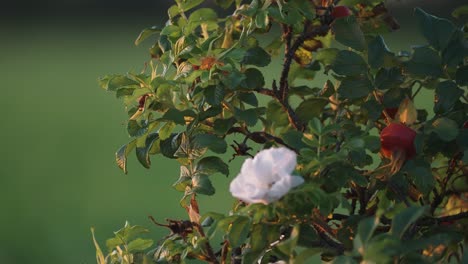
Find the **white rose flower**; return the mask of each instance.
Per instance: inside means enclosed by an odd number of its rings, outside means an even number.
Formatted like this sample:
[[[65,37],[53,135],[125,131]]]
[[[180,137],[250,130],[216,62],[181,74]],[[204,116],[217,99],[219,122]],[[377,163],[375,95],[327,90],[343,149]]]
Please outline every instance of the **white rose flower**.
[[[304,181],[303,177],[291,175],[297,163],[295,152],[283,147],[266,149],[261,151],[253,158],[250,158],[244,161],[240,172],[230,184],[230,191],[233,196],[247,203],[260,203],[267,204],[278,200],[287,193],[290,189],[302,184]]]

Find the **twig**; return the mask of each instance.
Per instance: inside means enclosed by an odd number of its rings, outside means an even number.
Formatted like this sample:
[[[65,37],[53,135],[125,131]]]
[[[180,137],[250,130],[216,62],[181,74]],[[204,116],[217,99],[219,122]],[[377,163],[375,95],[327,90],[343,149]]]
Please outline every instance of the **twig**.
[[[283,69],[281,74],[280,85],[280,89],[279,91],[281,96],[281,100],[285,101],[287,98],[289,90],[288,79],[291,64],[295,53],[304,42],[306,39],[315,37],[316,36],[322,36],[328,33],[330,29],[330,25],[322,25],[311,30],[309,29],[310,25],[310,21],[306,21],[304,24],[304,28],[302,33],[296,39],[292,45],[288,45],[286,42],[285,49],[285,56],[283,65]]]
[[[285,40],[284,59],[283,68],[280,79],[280,87],[279,91],[280,97],[281,100],[285,100],[287,96],[289,86],[288,82],[288,78],[291,62],[292,64],[292,56],[290,56],[291,50],[292,50],[291,46],[292,38],[293,31],[291,26],[287,26],[283,24],[283,33]]]

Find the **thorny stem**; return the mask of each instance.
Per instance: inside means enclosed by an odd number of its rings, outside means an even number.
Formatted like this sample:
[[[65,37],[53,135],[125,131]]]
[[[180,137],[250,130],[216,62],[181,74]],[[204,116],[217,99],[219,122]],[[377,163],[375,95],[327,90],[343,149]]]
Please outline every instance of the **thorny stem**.
[[[297,150],[293,147],[289,145],[280,138],[267,133],[263,131],[251,132],[241,127],[233,127],[228,130],[227,134],[238,133],[243,134],[246,136],[246,140],[249,139],[259,144],[263,144],[270,141],[270,142],[273,141],[290,149],[298,153],[298,150]]]
[[[281,74],[280,83],[280,90],[279,88],[280,98],[278,98],[282,101],[286,100],[288,92],[289,86],[288,82],[288,78],[291,62],[292,64],[292,56],[290,56],[290,54],[292,50],[291,46],[293,31],[292,27],[290,26],[283,25],[283,34],[285,41],[284,58],[283,69]]]

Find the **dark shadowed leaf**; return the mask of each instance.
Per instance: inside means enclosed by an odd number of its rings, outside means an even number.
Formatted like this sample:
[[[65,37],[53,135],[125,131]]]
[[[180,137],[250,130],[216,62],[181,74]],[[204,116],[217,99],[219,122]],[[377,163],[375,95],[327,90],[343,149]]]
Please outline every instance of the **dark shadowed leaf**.
[[[265,86],[265,81],[262,72],[257,69],[253,68],[248,68],[245,72],[245,80],[243,85],[245,88],[253,90],[253,89],[262,88]]]
[[[205,174],[210,175],[218,172],[228,176],[229,172],[229,168],[227,164],[220,158],[218,157],[213,156],[209,157],[206,157],[200,160],[197,164],[196,171]]]
[[[159,33],[161,30],[159,27],[155,26],[149,28],[143,29],[135,41],[135,45],[139,45],[142,42],[147,38],[152,35]]]
[[[442,140],[448,142],[454,140],[457,136],[459,132],[458,126],[456,122],[454,120],[444,117],[435,120],[432,124],[434,131]]]
[[[215,106],[219,106],[224,99],[225,93],[224,87],[220,85],[212,85],[205,88],[203,89],[206,100],[210,105]]]
[[[397,237],[401,238],[404,234],[408,227],[420,218],[425,212],[427,208],[425,207],[418,207],[413,206],[406,208],[401,212],[394,217],[392,223],[390,231],[391,234]]]
[[[176,158],[174,155],[179,148],[180,144],[180,134],[178,134],[172,133],[167,139],[163,140],[160,141],[160,148],[161,154],[162,154],[166,157],[173,159]]]
[[[340,99],[356,99],[364,97],[368,95],[373,89],[371,81],[365,76],[356,76],[352,77],[347,77],[341,81],[340,85],[337,90]]]
[[[236,108],[234,114],[237,119],[242,122],[246,122],[244,123],[248,126],[253,126],[257,123],[258,119],[258,116],[257,109],[252,108],[252,109],[243,110]]]
[[[434,112],[438,114],[448,113],[446,112],[452,111],[455,104],[463,94],[463,92],[454,82],[450,81],[446,81],[439,83],[437,87],[435,92],[436,96],[434,107]]]
[[[381,68],[377,73],[375,79],[375,86],[379,89],[386,90],[394,87],[398,87],[399,85],[403,83],[404,79],[400,68],[396,67],[388,69],[386,68]]]
[[[405,63],[407,71],[412,74],[423,77],[429,76],[434,77],[438,77],[442,74],[442,70],[441,59],[438,53],[434,50],[428,47],[419,47],[414,49],[414,52],[411,60]]]
[[[192,143],[194,146],[194,148],[202,148],[206,147],[216,153],[222,153],[226,152],[227,146],[226,142],[224,139],[212,134],[199,134],[194,137]]]
[[[467,86],[468,84],[468,65],[466,65],[458,68],[456,74],[456,81],[458,85],[463,86]]]
[[[324,107],[328,104],[328,100],[323,98],[311,98],[304,101],[302,101],[295,111],[297,115],[302,122],[307,122],[313,118],[314,117],[318,117],[323,111]]]
[[[146,137],[145,142],[145,146],[143,147],[137,147],[136,150],[136,155],[138,160],[145,168],[149,168],[151,163],[149,157],[150,150],[151,150],[154,143],[155,142],[159,139],[159,134],[157,133],[151,133]]]
[[[247,65],[252,65],[256,66],[261,67],[267,66],[271,61],[271,57],[270,56],[265,50],[260,47],[256,46],[258,47],[251,48],[246,51],[242,60],[241,63]]]
[[[348,76],[364,74],[367,72],[367,65],[363,58],[358,54],[354,52],[346,50],[341,50],[338,54],[333,63],[331,67],[333,71],[340,75],[344,75]]]
[[[241,101],[255,107],[259,106],[258,105],[258,100],[255,94],[250,92],[246,93],[239,93],[239,95],[238,96]]]
[[[436,17],[425,12],[419,8],[415,8],[415,15],[418,21],[419,28],[423,35],[432,46],[438,50],[443,50],[446,46],[451,36],[455,30],[455,26],[449,20]]]
[[[385,65],[385,62],[392,59],[394,55],[389,49],[384,41],[384,39],[379,35],[372,40],[371,40],[368,46],[368,62],[371,67],[375,68],[379,68]]]
[[[223,135],[228,132],[231,127],[236,123],[236,120],[233,116],[232,118],[224,119],[216,119],[214,123],[214,129],[215,133],[219,135]]]
[[[344,45],[352,48],[359,51],[362,51],[366,49],[366,44],[365,40],[364,35],[357,21],[355,16],[349,16],[347,17],[339,18],[335,20],[333,25],[333,29],[335,33],[335,39],[339,42]]]

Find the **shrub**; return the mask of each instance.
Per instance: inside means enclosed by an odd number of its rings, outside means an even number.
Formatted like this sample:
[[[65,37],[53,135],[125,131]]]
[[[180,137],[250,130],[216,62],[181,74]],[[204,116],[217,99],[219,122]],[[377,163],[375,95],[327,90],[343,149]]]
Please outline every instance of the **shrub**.
[[[182,196],[181,205],[187,212],[187,220],[169,220],[165,225],[152,220],[156,225],[168,228],[169,234],[153,245],[153,240],[140,238],[145,228],[127,224],[106,242],[109,254],[104,254],[96,242],[98,263],[192,263],[198,261],[213,263],[306,263],[314,254],[334,263],[429,263],[455,261],[467,263],[468,255],[462,251],[467,237],[468,146],[467,111],[468,44],[462,18],[468,8],[463,7],[454,11],[458,23],[431,15],[420,9],[414,10],[414,19],[427,42],[408,51],[394,52],[388,48],[382,35],[398,29],[399,25],[379,0],[352,0],[332,1],[288,0],[215,0],[216,4],[225,10],[200,7],[204,0],[177,0],[168,10],[169,19],[164,27],[153,27],[143,30],[136,40],[137,45],[154,34],[158,39],[150,49],[151,58],[144,72],[108,75],[99,80],[101,87],[123,99],[129,115],[127,130],[132,139],[116,152],[117,165],[126,173],[127,156],[134,152],[143,167],[150,168],[150,155],[160,155],[180,162],[180,177],[173,186]],[[230,190],[238,200],[223,212],[202,212],[196,196],[216,193],[209,177],[217,173],[228,175],[230,168],[223,153],[232,154],[232,158],[246,159],[241,170],[231,183]],[[416,103],[422,89],[434,99],[433,109],[424,109]]]

